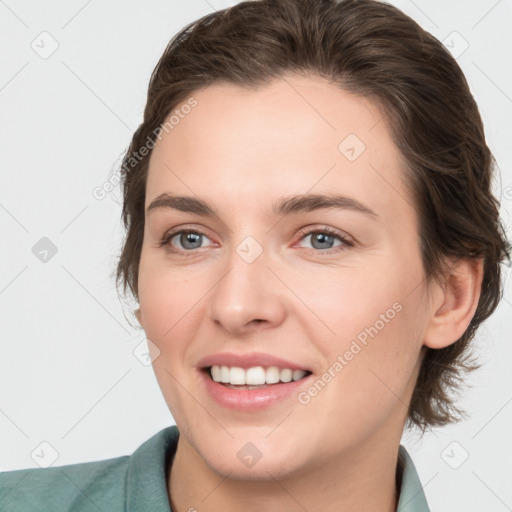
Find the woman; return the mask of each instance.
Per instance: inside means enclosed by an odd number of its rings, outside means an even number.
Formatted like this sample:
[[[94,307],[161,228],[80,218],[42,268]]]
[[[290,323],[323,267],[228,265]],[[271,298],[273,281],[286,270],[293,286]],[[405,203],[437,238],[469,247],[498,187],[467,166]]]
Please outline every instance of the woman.
[[[116,510],[209,511],[254,510],[277,511],[321,510],[428,511],[428,504],[413,463],[400,441],[405,425],[424,429],[458,419],[450,394],[457,378],[470,368],[465,356],[477,328],[496,308],[501,294],[500,263],[510,251],[499,222],[498,204],[491,191],[492,156],[486,144],[479,113],[460,68],[441,44],[396,8],[375,1],[262,0],[215,12],[184,28],[170,43],[151,77],[143,122],[137,129],[122,164],[126,237],[118,268],[118,281],[138,300],[137,319],[147,335],[155,374],[176,424],[155,435],[129,457],[54,468],[9,472],[0,476],[2,510]]]

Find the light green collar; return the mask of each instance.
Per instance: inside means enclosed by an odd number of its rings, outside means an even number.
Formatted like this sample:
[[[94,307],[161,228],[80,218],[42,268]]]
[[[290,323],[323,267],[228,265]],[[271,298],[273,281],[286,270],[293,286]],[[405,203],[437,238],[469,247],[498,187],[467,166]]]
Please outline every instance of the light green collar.
[[[397,512],[430,512],[424,491],[412,459],[403,445],[399,446],[399,454],[403,462],[403,468],[401,489]]]

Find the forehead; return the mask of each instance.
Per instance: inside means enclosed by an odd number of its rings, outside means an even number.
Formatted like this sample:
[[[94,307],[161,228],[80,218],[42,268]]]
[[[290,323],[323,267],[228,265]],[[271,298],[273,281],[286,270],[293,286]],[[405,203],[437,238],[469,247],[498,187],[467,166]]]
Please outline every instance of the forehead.
[[[295,194],[340,192],[355,196],[379,208],[386,208],[392,213],[412,207],[403,179],[402,158],[393,141],[383,112],[368,99],[350,93],[320,77],[288,75],[255,89],[241,87],[231,84],[217,83],[191,93],[196,103],[194,107],[180,110],[187,100],[173,110],[174,120],[179,119],[167,133],[163,131],[152,153],[147,183],[146,206],[154,197],[163,192],[194,194],[210,199],[212,203],[221,203],[229,197],[232,203],[238,198],[240,207],[252,203],[285,195]]]

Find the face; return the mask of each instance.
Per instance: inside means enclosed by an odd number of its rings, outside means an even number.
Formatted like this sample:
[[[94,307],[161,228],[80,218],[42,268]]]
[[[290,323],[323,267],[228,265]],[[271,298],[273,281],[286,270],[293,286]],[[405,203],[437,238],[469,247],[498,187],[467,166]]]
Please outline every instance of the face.
[[[333,460],[375,450],[400,438],[418,368],[428,308],[418,238],[418,220],[404,181],[401,160],[381,112],[370,101],[348,93],[318,78],[289,75],[255,91],[218,83],[193,93],[197,104],[158,140],[151,156],[146,195],[146,220],[138,281],[140,305],[138,318],[150,342],[156,378],[181,434],[180,443],[208,467],[218,473],[243,478],[283,477],[304,472]],[[252,389],[235,388],[236,379],[292,380]],[[216,380],[229,377],[232,386],[213,381],[211,370]],[[165,200],[165,194],[191,200]]]

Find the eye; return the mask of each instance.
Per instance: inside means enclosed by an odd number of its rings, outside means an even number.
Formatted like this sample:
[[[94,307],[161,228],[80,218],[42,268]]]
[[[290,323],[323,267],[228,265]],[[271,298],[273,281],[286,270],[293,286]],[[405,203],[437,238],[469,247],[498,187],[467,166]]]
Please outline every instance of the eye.
[[[354,244],[344,236],[328,227],[324,227],[320,229],[318,228],[302,230],[300,233],[301,240],[311,239],[312,249],[318,252],[329,254],[333,252],[339,252],[347,249],[347,247],[352,247]],[[334,245],[336,240],[340,242],[338,245]],[[333,247],[338,247],[337,250],[332,251]]]
[[[309,248],[318,253],[328,254],[340,252],[346,250],[354,245],[354,243],[338,232],[328,227],[312,228],[301,230],[299,234],[301,241],[310,238],[312,247]],[[203,247],[202,243],[206,240],[210,240],[205,233],[196,229],[182,229],[166,233],[159,243],[159,247],[169,246],[172,252],[183,255],[194,255],[197,251]]]
[[[205,234],[198,230],[186,229],[182,229],[180,230],[171,232],[166,234],[159,243],[160,248],[161,246],[168,245],[175,250],[175,252],[183,254],[192,253],[201,247],[204,239],[210,240]]]

